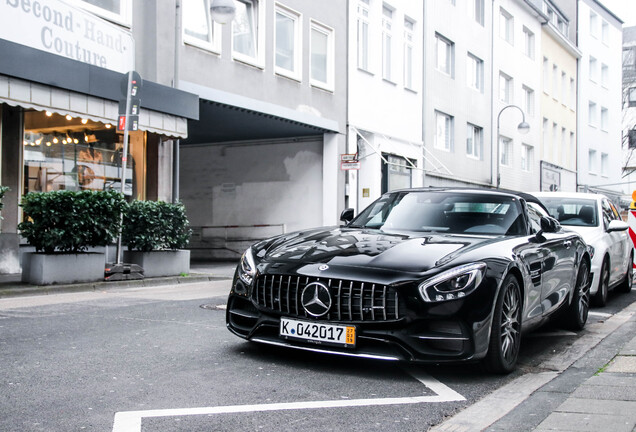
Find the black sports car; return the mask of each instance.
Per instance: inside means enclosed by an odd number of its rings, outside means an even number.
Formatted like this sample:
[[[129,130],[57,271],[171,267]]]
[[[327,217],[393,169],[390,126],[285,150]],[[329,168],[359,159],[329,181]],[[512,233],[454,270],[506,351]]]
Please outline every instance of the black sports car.
[[[286,234],[256,243],[245,252],[237,268],[227,306],[226,325],[234,334],[251,341],[318,352],[380,359],[432,362],[481,360],[489,371],[504,373],[513,370],[517,362],[522,332],[544,323],[547,318],[561,311],[566,326],[581,330],[586,323],[589,303],[590,257],[586,245],[576,233],[564,231],[533,196],[521,193],[466,189],[410,189],[386,193],[354,219],[351,208],[343,212],[342,219],[347,225]]]

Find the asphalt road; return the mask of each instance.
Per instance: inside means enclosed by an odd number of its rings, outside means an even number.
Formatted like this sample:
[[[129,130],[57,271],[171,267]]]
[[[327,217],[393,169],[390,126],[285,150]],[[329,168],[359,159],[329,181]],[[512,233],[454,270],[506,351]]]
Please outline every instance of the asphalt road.
[[[225,329],[223,306],[229,281],[187,285],[113,290],[102,292],[65,294],[0,300],[0,431],[233,431],[237,430],[272,431],[374,431],[424,431],[504,385],[527,374],[544,369],[551,359],[564,353],[591,330],[576,334],[549,327],[524,339],[519,370],[505,377],[484,374],[478,365],[412,367],[400,364],[325,356],[260,346],[242,341]],[[612,295],[607,307],[593,310],[588,328],[601,330],[606,320],[636,299],[635,291],[628,295]]]

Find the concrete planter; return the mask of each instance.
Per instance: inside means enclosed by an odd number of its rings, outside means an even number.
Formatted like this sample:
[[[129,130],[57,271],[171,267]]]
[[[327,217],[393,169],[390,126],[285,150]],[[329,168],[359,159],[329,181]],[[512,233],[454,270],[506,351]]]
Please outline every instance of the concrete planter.
[[[167,250],[165,251],[152,251],[148,252],[136,251],[124,251],[124,262],[139,265],[144,269],[144,277],[176,276],[183,273],[186,274],[190,271],[190,250]]]
[[[38,285],[61,284],[85,282],[104,281],[105,259],[104,253],[80,253],[76,254],[68,253],[56,253],[52,254],[38,253],[25,253],[22,258],[22,281],[32,284]]]

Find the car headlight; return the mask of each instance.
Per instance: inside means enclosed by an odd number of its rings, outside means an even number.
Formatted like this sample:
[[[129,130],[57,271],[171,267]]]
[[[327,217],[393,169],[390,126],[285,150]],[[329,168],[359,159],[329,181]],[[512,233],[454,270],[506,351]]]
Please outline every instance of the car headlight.
[[[476,263],[461,266],[445,271],[438,275],[421,283],[419,287],[420,294],[424,301],[429,302],[439,302],[453,300],[467,296],[479,286],[483,279],[487,267],[485,263]]]
[[[242,256],[239,264],[238,273],[239,277],[242,281],[248,285],[251,285],[256,275],[256,265],[253,256],[251,247],[249,247]]]

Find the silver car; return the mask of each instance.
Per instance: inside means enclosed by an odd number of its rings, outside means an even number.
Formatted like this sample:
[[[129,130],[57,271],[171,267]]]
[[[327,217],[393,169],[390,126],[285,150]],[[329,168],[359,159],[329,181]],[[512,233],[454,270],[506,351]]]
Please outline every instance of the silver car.
[[[592,250],[592,260],[591,269],[593,276],[590,292],[594,305],[601,306],[606,304],[609,289],[618,287],[621,291],[630,292],[632,285],[633,263],[634,250],[628,231],[628,225],[622,221],[616,208],[608,198],[601,194],[583,193],[549,192],[537,192],[533,194],[546,206],[551,216],[559,220],[561,225],[580,234]]]

